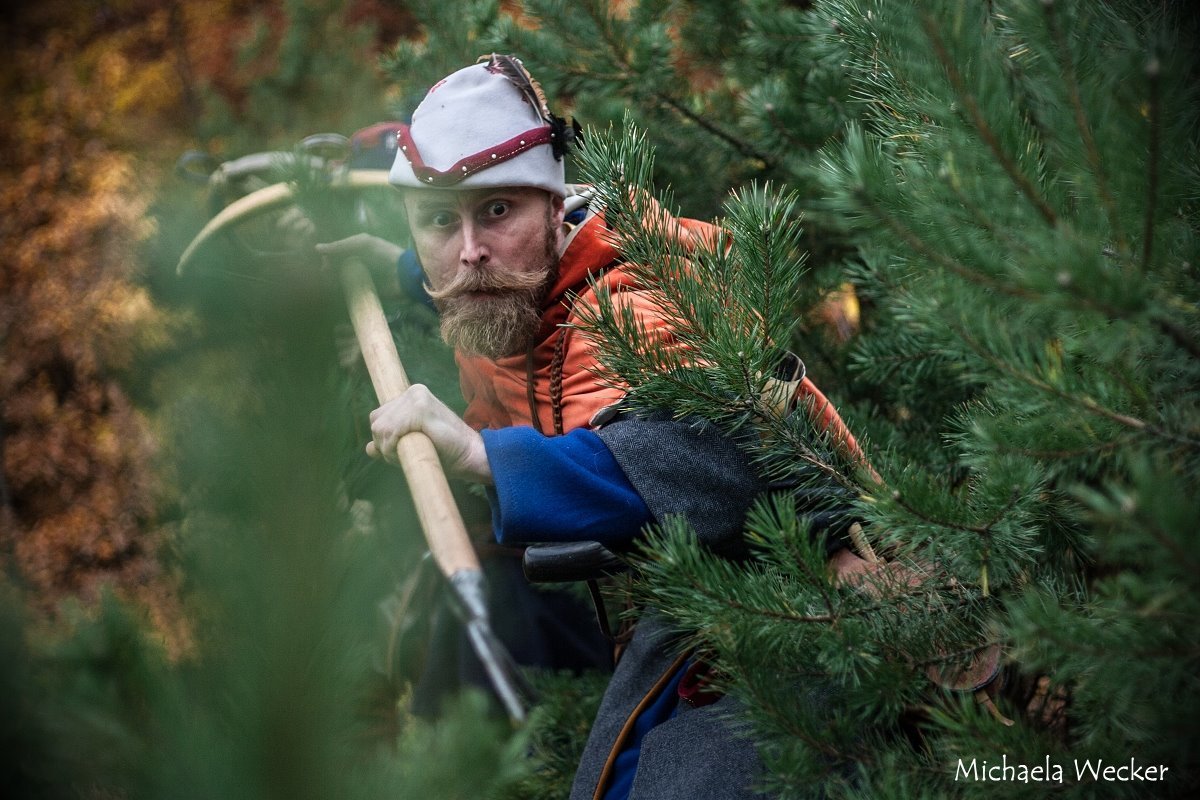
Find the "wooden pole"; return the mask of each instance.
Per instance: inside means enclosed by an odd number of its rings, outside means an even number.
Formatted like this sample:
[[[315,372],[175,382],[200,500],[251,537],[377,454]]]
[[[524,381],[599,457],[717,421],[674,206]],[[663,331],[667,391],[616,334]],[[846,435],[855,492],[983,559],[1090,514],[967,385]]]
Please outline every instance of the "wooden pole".
[[[399,458],[434,560],[445,575],[450,576],[461,570],[480,570],[480,564],[454,500],[434,445],[424,433],[412,432],[400,439],[398,447]],[[341,273],[351,319],[378,401],[382,405],[399,396],[410,386],[368,270],[358,261],[350,259],[342,266]]]
[[[527,717],[522,698],[531,694],[506,650],[492,632],[487,618],[481,566],[451,492],[435,447],[425,434],[413,431],[401,438],[398,444],[398,456],[434,561],[448,580],[457,601],[456,609],[466,628],[468,638],[512,720],[520,724]],[[399,396],[410,386],[368,270],[357,260],[349,259],[341,266],[341,276],[352,324],[377,397],[381,405]]]

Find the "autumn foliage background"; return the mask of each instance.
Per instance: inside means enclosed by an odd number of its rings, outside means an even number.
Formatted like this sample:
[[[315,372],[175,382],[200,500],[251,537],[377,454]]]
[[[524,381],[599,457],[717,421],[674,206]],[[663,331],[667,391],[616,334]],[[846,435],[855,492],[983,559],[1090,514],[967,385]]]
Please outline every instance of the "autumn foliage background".
[[[175,531],[175,486],[158,447],[164,423],[156,414],[170,364],[197,332],[172,274],[181,239],[202,224],[203,191],[185,186],[172,169],[182,151],[198,147],[225,158],[274,147],[285,149],[310,132],[344,131],[385,116],[386,100],[376,63],[377,53],[406,33],[411,20],[394,5],[368,0],[350,3],[170,2],[118,0],[104,3],[45,2],[24,4],[0,20],[4,54],[0,85],[6,111],[0,126],[0,403],[3,472],[0,476],[0,556],[9,580],[24,588],[32,605],[51,617],[66,597],[94,601],[105,585],[144,610],[173,649],[187,640],[164,553]]]

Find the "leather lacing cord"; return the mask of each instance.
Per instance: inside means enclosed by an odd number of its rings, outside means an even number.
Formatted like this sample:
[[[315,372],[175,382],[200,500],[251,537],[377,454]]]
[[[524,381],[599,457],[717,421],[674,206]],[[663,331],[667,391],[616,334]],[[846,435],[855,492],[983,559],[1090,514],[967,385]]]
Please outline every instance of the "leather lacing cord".
[[[559,325],[550,366],[550,383],[549,387],[554,435],[564,434],[563,415],[563,373],[565,358],[565,346],[568,333],[567,325]],[[536,395],[534,387],[535,379],[535,345],[532,341],[526,350],[527,396],[532,424],[537,431],[545,435],[538,413]],[[594,270],[589,274],[596,279],[618,264],[620,260],[613,260],[600,269]],[[570,319],[574,313],[574,300],[573,298],[565,319]]]
[[[566,330],[560,326],[555,343],[550,368],[550,382],[549,386],[554,434],[559,435],[564,434],[563,417],[563,370],[565,358],[565,348]],[[535,364],[534,351],[535,347],[532,342],[526,351],[527,396],[532,424],[537,431],[545,435],[538,412],[536,395],[534,387],[535,379]]]
[[[531,420],[534,427],[540,434],[545,435],[545,431],[543,430],[537,410],[537,406],[536,395],[534,385],[534,345],[531,341],[527,349],[526,356],[526,363],[527,379],[526,383],[527,391],[527,397],[529,405]]]
[[[635,725],[638,718],[649,705],[660,696],[663,690],[673,676],[682,668],[688,657],[686,652],[679,655],[666,669],[629,714],[614,741],[597,781],[596,789],[593,794],[593,800],[600,800],[603,796],[613,772],[617,756],[622,750]]]
[[[563,371],[565,356],[565,341],[568,333],[565,328],[560,328],[555,344],[553,358],[551,363],[550,390],[553,422],[556,435],[561,435],[563,431],[563,412],[562,408],[563,392],[562,386],[563,380]]]

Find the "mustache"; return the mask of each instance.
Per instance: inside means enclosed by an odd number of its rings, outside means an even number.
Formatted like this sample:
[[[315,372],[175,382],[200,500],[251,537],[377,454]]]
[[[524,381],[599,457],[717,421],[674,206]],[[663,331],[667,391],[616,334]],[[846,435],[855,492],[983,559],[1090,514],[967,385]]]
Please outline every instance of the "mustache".
[[[444,300],[475,292],[532,292],[542,287],[551,270],[547,268],[530,272],[522,272],[492,268],[470,269],[462,272],[440,290],[434,290],[426,281],[424,289],[433,300]]]

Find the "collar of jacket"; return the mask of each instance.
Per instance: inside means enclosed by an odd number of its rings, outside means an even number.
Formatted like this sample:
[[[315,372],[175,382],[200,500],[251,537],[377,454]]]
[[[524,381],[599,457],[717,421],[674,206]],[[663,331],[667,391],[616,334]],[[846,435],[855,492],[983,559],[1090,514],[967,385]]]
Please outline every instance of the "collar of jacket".
[[[624,260],[621,253],[619,236],[609,227],[602,210],[591,213],[568,234],[558,267],[558,271],[543,303],[543,325],[537,337],[539,343],[553,335],[556,327],[567,320],[574,298],[586,291],[589,277],[597,278],[610,267]],[[696,220],[676,218],[663,209],[654,199],[646,196],[647,211],[641,223],[645,226],[655,225],[688,248],[717,246],[719,230],[714,225]],[[609,287],[633,286],[635,282],[629,275],[622,275],[616,282],[608,281]]]
[[[558,264],[556,276],[543,302],[542,326],[535,340],[540,343],[553,336],[558,327],[567,320],[574,297],[586,291],[588,277],[597,277],[620,260],[621,255],[605,223],[602,212],[590,215],[570,232]]]

